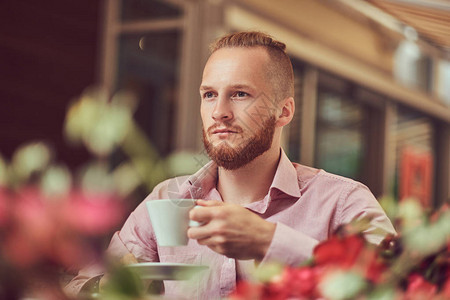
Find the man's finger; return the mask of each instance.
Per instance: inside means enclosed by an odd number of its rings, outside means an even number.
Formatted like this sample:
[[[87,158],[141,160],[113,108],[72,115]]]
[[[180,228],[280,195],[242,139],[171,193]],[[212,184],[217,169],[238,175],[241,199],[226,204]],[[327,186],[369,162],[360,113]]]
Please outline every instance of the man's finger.
[[[200,200],[196,200],[196,204],[200,206],[206,207],[221,206],[225,204],[221,201],[213,200],[206,200],[198,199]]]
[[[196,221],[202,223],[208,223],[213,217],[213,213],[210,207],[202,206],[198,205],[200,206],[196,206],[190,210],[189,214],[189,218],[194,221]]]
[[[187,234],[189,238],[194,239],[201,240],[205,240],[211,238],[211,233],[209,227],[208,228],[205,224],[204,226],[197,227],[193,227],[189,228]]]

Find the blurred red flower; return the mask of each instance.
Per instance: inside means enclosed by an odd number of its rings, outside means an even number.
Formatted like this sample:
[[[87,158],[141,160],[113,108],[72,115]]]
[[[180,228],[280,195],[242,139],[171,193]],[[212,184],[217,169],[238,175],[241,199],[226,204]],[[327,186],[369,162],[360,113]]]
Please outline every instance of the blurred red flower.
[[[369,255],[370,257],[365,274],[366,278],[374,283],[378,283],[382,281],[384,272],[387,270],[387,265],[380,258],[375,251],[371,251]]]
[[[261,283],[253,282],[247,286],[245,282],[240,284],[247,287],[247,293],[250,286],[252,291],[259,291],[252,299],[324,299],[323,293],[332,298],[336,295],[337,299],[377,299],[384,297],[401,300],[444,299],[450,299],[450,239],[448,235],[448,207],[444,206],[439,211],[431,212],[432,216],[416,226],[427,226],[431,224],[447,234],[445,239],[440,242],[440,247],[426,253],[418,252],[416,248],[409,244],[411,236],[411,231],[397,235],[388,235],[378,246],[370,244],[364,240],[362,233],[352,230],[340,230],[328,239],[317,245],[313,251],[313,257],[305,266],[297,267],[288,266],[284,267],[282,272],[274,276],[270,281]],[[232,299],[247,299],[242,295],[242,297]],[[343,291],[348,293],[346,297]]]
[[[262,290],[262,286],[259,284],[255,284],[251,282],[247,281],[239,281],[236,286],[236,288],[233,292],[233,293],[229,295],[229,299],[232,300],[246,300],[261,299]]]
[[[364,241],[362,237],[358,235],[353,235],[345,237],[333,236],[331,238],[315,247],[314,252],[313,252],[316,265],[332,265],[347,269],[352,267],[357,259],[360,253],[364,247]]]
[[[316,267],[316,268],[305,266],[306,267],[294,268],[286,268],[282,278],[289,290],[289,297],[312,298],[317,295],[317,290],[316,290],[319,280],[321,268]]]
[[[411,274],[408,279],[408,285],[407,290],[405,294],[406,299],[429,299],[436,295],[437,291],[437,286],[425,280],[421,275],[417,274]]]

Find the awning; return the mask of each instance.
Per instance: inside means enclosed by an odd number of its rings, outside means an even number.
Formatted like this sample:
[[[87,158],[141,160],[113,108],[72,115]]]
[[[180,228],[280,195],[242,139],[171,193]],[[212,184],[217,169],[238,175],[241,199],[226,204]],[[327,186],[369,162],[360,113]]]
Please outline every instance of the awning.
[[[400,21],[414,28],[419,34],[420,38],[426,41],[444,51],[450,55],[450,0],[366,0],[370,3],[396,18]]]

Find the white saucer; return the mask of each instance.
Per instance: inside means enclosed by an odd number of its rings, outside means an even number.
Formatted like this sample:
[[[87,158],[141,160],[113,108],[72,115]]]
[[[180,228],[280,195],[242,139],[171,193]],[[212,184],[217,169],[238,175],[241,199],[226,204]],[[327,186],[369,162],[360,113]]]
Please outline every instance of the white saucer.
[[[127,265],[127,268],[129,268],[143,279],[160,280],[187,280],[198,274],[202,271],[208,269],[208,266],[202,265],[197,265],[178,263],[171,263],[149,262],[144,263],[140,263]]]

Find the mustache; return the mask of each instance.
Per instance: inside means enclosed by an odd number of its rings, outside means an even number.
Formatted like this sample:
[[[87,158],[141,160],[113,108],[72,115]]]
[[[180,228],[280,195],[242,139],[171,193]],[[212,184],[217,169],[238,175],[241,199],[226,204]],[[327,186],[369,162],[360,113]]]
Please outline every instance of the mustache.
[[[207,129],[207,133],[210,134],[215,130],[219,128],[222,129],[224,129],[238,133],[242,133],[243,131],[242,127],[241,127],[237,125],[232,125],[228,123],[215,123]]]

